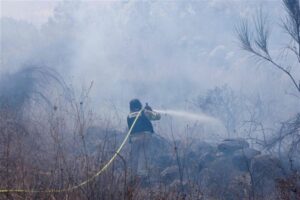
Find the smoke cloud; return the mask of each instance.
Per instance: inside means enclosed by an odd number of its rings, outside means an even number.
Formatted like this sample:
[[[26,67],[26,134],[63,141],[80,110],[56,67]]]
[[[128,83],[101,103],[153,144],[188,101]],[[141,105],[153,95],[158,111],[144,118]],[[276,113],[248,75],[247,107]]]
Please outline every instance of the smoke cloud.
[[[94,108],[99,112],[103,112],[115,107],[125,116],[128,111],[128,104],[129,100],[136,97],[148,102],[155,108],[172,108],[176,107],[181,110],[194,108],[191,102],[208,89],[227,84],[237,92],[242,93],[251,98],[258,96],[272,108],[267,108],[271,118],[279,121],[293,115],[295,111],[294,107],[299,105],[297,100],[289,97],[286,93],[292,91],[289,80],[268,66],[256,67],[238,48],[235,42],[234,27],[240,17],[248,17],[255,13],[258,3],[267,8],[271,11],[271,17],[280,16],[280,3],[255,1],[251,2],[243,1],[215,1],[142,1],[57,1],[51,13],[44,23],[39,20],[37,26],[32,18],[22,20],[12,15],[1,16],[1,74],[17,72],[29,65],[51,67],[63,75],[66,81],[80,92],[82,88],[88,88],[93,81],[90,97]],[[275,33],[274,40],[282,35]],[[8,3],[3,3],[4,7],[9,7]],[[280,45],[274,42],[275,47]]]

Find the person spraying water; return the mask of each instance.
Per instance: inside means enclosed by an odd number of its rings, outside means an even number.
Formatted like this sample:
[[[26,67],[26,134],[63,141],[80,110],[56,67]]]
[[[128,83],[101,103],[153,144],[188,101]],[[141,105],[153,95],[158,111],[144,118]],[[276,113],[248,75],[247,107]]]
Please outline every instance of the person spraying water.
[[[130,135],[131,151],[130,156],[131,169],[134,176],[145,177],[149,175],[149,167],[152,163],[154,153],[154,149],[151,143],[154,132],[153,126],[151,121],[156,120],[160,120],[161,116],[160,114],[152,110],[152,109],[147,103],[144,109],[142,106],[142,104],[139,99],[133,99],[129,102],[130,112],[127,117],[127,122],[129,130],[133,126],[132,131]],[[134,126],[133,125],[135,118],[139,115],[139,116]]]
[[[127,117],[128,128],[130,129],[137,114],[142,110],[141,114],[132,130],[130,137],[131,145],[131,167],[133,174],[144,175],[145,173],[145,168],[147,164],[151,164],[152,157],[153,153],[153,142],[151,143],[155,137],[153,126],[151,121],[160,120],[162,114],[183,118],[196,121],[203,123],[207,123],[217,125],[222,123],[217,119],[202,113],[198,114],[185,111],[173,110],[152,109],[147,102],[143,109],[142,103],[137,99],[132,99],[129,104],[130,109],[130,113]]]

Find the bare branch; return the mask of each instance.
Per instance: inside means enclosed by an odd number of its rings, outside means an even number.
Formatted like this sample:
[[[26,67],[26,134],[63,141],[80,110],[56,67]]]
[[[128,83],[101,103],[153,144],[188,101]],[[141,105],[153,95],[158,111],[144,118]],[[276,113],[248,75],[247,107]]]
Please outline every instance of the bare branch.
[[[282,141],[286,140],[290,137],[294,136],[295,138],[290,139],[291,141],[290,150],[294,151],[299,148],[298,147],[298,146],[300,139],[300,114],[298,114],[292,119],[283,123],[278,133],[278,136],[273,137],[269,142],[266,147],[267,148],[269,149],[273,147],[277,144],[282,142]]]
[[[279,64],[274,61],[270,56],[268,57],[265,56],[257,52],[253,51],[252,53],[264,60],[269,62],[278,69],[288,76],[293,83],[293,84],[296,88],[299,93],[300,91],[300,85],[298,84],[297,84],[296,80],[292,74],[291,74],[289,70],[286,69]]]
[[[283,0],[283,5],[286,11],[287,15],[283,21],[283,27],[284,29],[298,45],[298,57],[300,57],[300,11],[299,0]]]
[[[254,41],[257,47],[268,57],[269,57],[268,45],[268,41],[270,33],[269,28],[267,24],[268,18],[267,20],[267,16],[264,16],[264,15],[261,8],[258,14],[254,19],[255,29],[256,30],[255,33],[256,33]]]
[[[294,53],[297,58],[297,59],[300,64],[300,57],[299,52],[298,52],[296,47],[295,46],[291,46],[289,44],[286,48],[292,52]]]
[[[251,52],[253,51],[251,41],[251,35],[249,29],[248,21],[244,20],[235,28],[237,36],[240,42],[241,46],[242,49],[247,51]]]
[[[237,37],[241,45],[241,48],[246,51],[263,61],[266,61],[270,63],[278,69],[289,77],[293,84],[296,88],[299,93],[300,91],[300,84],[298,84],[295,78],[295,75],[293,75],[288,67],[284,67],[273,59],[269,52],[268,46],[268,42],[270,33],[267,21],[267,17],[263,13],[261,9],[260,9],[259,13],[255,16],[253,20],[254,24],[254,34],[251,34],[248,21],[244,20],[239,24],[236,28]],[[283,0],[289,16],[287,22],[283,24],[285,28],[291,36],[297,42],[299,47],[297,50],[292,48],[290,50],[297,55],[298,59],[300,63],[300,39],[299,31],[300,17],[299,0]],[[293,8],[296,6],[298,8]]]

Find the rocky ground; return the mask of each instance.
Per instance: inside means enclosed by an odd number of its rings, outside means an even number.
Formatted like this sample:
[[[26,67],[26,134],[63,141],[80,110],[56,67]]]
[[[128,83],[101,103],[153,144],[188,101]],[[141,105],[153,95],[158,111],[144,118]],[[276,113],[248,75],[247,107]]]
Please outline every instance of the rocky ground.
[[[162,184],[186,194],[191,194],[196,187],[202,199],[280,199],[282,194],[280,181],[284,180],[298,170],[294,164],[293,169],[289,162],[281,160],[274,155],[263,153],[257,149],[251,148],[249,144],[245,139],[239,138],[234,138],[226,139],[218,144],[212,144],[202,141],[193,141],[193,144],[188,146],[181,141],[169,141],[161,137],[154,136],[152,140],[152,144],[156,150],[154,154],[154,161],[150,168],[151,176],[146,177],[143,187],[154,187]],[[297,200],[299,196],[300,179],[297,179],[293,186],[295,191],[290,190],[288,196]],[[109,137],[114,137],[111,133]],[[118,140],[122,140],[118,136]],[[115,136],[119,134],[115,133]]]

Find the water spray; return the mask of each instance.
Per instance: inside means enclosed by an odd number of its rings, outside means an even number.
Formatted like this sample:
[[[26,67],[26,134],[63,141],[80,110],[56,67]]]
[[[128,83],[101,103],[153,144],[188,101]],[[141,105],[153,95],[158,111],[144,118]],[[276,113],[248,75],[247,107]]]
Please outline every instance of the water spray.
[[[223,124],[218,119],[207,115],[203,113],[194,113],[185,111],[175,110],[169,110],[171,109],[165,110],[157,109],[153,111],[155,111],[162,114],[170,115],[176,117],[182,117],[187,119],[196,121],[204,123],[217,124]]]

